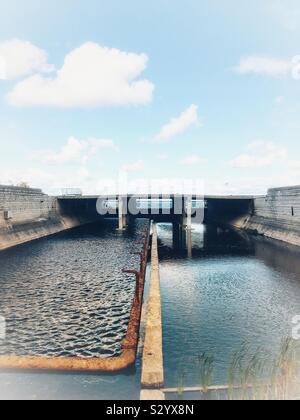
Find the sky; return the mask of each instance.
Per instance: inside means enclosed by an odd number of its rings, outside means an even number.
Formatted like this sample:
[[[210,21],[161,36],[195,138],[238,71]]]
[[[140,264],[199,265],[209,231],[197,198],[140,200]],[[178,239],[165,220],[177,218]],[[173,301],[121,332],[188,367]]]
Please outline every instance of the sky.
[[[298,0],[254,0],[250,3],[244,0],[121,0],[9,0],[0,0],[0,184],[16,184],[23,182],[55,195],[65,188],[81,188],[85,194],[100,194],[122,176],[129,180],[130,188],[142,180],[203,180],[206,194],[263,194],[271,187],[300,184],[300,4]]]

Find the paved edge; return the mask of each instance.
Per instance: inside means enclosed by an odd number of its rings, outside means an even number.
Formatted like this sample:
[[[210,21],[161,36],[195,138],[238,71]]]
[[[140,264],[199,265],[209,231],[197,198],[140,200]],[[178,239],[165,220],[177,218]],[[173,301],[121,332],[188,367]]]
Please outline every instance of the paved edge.
[[[152,249],[151,260],[151,274],[149,294],[147,309],[147,316],[145,332],[145,337],[142,366],[142,386],[150,388],[161,388],[164,383],[163,354],[162,321],[161,301],[160,280],[158,250],[158,243],[157,226],[153,225]]]
[[[165,399],[165,395],[162,391],[154,390],[142,390],[140,396],[140,400],[145,401],[164,401]]]

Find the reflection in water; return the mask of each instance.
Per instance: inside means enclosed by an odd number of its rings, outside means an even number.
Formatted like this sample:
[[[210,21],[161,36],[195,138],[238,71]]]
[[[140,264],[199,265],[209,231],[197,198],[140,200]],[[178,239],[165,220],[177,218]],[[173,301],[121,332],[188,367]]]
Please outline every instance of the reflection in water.
[[[164,328],[164,349],[166,376],[166,386],[176,387],[180,377],[184,374],[184,386],[195,386],[200,384],[200,373],[197,367],[198,356],[204,352],[215,355],[215,373],[214,382],[219,383],[226,383],[228,378],[228,367],[234,351],[238,350],[243,342],[247,341],[254,355],[258,347],[262,347],[270,358],[277,353],[281,339],[291,335],[292,327],[292,318],[300,312],[300,254],[299,249],[259,237],[251,237],[246,234],[213,226],[195,226],[190,237],[168,225],[159,226],[163,318]]]

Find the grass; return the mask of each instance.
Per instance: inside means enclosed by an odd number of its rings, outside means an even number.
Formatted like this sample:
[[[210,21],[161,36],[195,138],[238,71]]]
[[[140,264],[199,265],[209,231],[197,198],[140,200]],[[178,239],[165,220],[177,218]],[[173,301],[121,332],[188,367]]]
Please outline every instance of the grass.
[[[184,394],[184,385],[185,373],[183,370],[178,377],[177,393],[178,397],[182,398]]]
[[[228,369],[228,384],[222,388],[212,386],[214,374],[214,357],[205,353],[200,354],[198,361],[199,376],[201,396],[202,399],[207,399],[213,396],[219,398],[229,400],[293,400],[300,399],[300,342],[290,338],[286,338],[282,340],[279,352],[275,359],[270,360],[268,352],[262,348],[258,348],[253,352],[248,342],[243,342],[240,347],[232,356]],[[185,391],[184,384],[185,373],[183,372],[179,377],[177,390],[178,396],[183,397]]]
[[[200,380],[204,395],[208,393],[208,389],[211,385],[213,380],[214,364],[214,357],[206,354],[207,353],[203,353],[199,356],[198,360],[199,362]]]
[[[248,345],[244,343],[239,351],[234,355],[232,363],[229,369],[229,392],[228,399],[253,400],[282,400],[297,399],[297,393],[299,390],[299,375],[300,361],[299,342],[295,341],[290,338],[287,338],[282,341],[278,355],[275,359],[270,361],[268,357],[268,353],[259,347],[252,356]]]

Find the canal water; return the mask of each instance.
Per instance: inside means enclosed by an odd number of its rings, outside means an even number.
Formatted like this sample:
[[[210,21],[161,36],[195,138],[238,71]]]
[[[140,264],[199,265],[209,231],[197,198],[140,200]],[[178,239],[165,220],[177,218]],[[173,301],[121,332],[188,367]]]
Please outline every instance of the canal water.
[[[195,226],[191,237],[182,237],[168,225],[159,225],[160,257],[164,339],[165,371],[166,387],[201,387],[200,361],[206,356],[213,360],[213,384],[227,384],[234,353],[245,347],[248,359],[258,354],[272,364],[279,352],[282,340],[292,336],[293,318],[300,313],[300,249],[260,237],[249,236],[244,233],[212,226]]]
[[[142,239],[143,231],[145,236],[146,222],[138,221],[124,234],[117,234],[114,220],[102,225],[93,225],[62,234],[55,237],[19,247],[0,254],[0,313],[6,320],[6,340],[0,344],[0,354],[75,357],[110,357],[119,355],[121,351],[121,343],[126,334],[129,317],[135,290],[135,276],[122,274],[122,268],[139,269],[139,257],[131,253],[142,250],[142,246],[133,244]]]
[[[199,359],[203,354],[213,355],[214,363],[214,384],[226,384],[228,377],[228,366],[233,353],[246,341],[253,353],[260,347],[271,359],[277,352],[282,338],[291,335],[293,317],[300,314],[300,253],[298,249],[265,239],[211,226],[194,226],[191,237],[183,236],[170,225],[159,224],[159,245],[163,316],[164,358],[166,387],[200,386]],[[125,335],[134,291],[134,280],[121,274],[122,267],[131,267],[138,263],[137,257],[130,254],[145,228],[145,221],[136,221],[125,234],[116,234],[116,221],[107,221],[106,224],[89,226],[0,253],[0,315],[8,319],[7,340],[0,342],[0,354],[80,355],[87,357],[117,355],[120,351],[120,344]],[[135,367],[117,375],[101,375],[0,372],[0,398],[99,399],[139,399],[141,358],[140,353]]]
[[[123,274],[122,268],[139,269],[140,259],[131,253],[141,251],[143,245],[135,244],[145,240],[145,232],[149,222],[141,220],[135,222],[123,233],[117,233],[117,221],[108,219],[103,223],[83,227],[51,237],[17,247],[0,253],[0,315],[6,319],[6,339],[0,341],[0,355],[23,355],[79,357],[112,357],[120,354],[122,341],[125,337],[134,296],[136,282],[135,276]],[[139,387],[135,371],[131,369],[120,375],[91,375],[11,373],[0,373],[0,397],[14,398],[17,394],[23,398],[110,398],[115,395],[120,398],[137,398]]]

